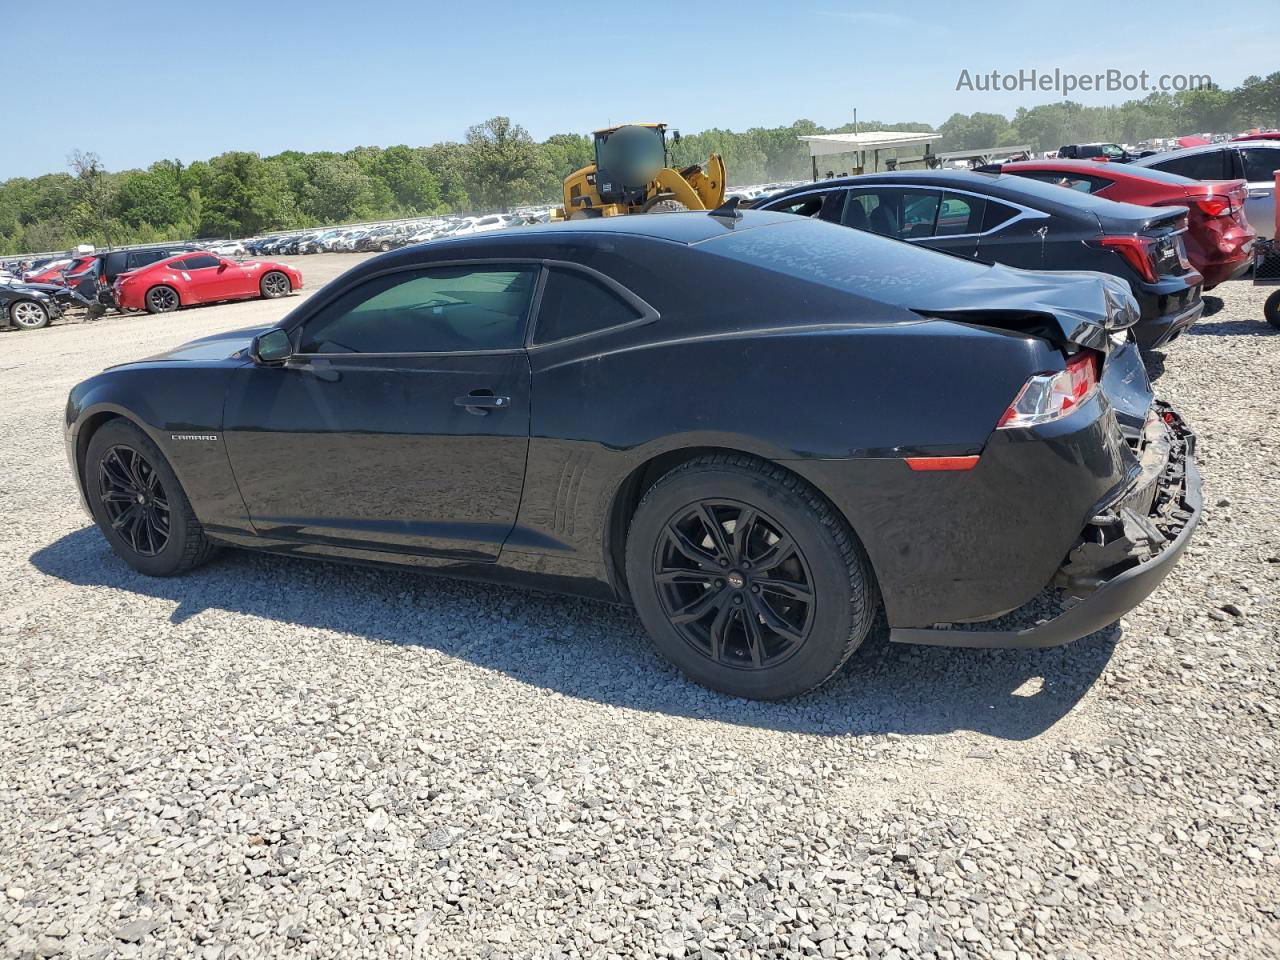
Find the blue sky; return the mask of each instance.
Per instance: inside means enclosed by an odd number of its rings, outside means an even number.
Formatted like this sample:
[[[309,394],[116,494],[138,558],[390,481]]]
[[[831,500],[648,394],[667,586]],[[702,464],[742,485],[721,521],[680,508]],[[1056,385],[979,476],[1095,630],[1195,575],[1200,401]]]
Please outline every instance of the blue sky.
[[[66,169],[66,155],[76,148],[96,151],[110,170],[144,166],[157,158],[203,159],[231,149],[273,152],[461,140],[468,125],[498,114],[508,115],[539,137],[632,120],[664,120],[685,131],[787,124],[801,117],[832,126],[852,118],[940,123],[955,111],[1011,112],[1018,106],[1062,99],[1057,94],[957,92],[959,72],[1039,70],[1208,73],[1224,88],[1280,68],[1280,16],[1273,0],[1237,0],[1204,19],[1205,3],[1163,0],[1159,4],[984,2],[734,2],[599,4],[576,2],[305,2],[116,3],[60,1],[54,14],[37,4],[12,5],[0,15],[8,51],[31,50],[3,81],[7,131],[0,143],[0,179]],[[629,21],[633,44],[598,32]],[[1121,102],[1126,94],[1075,94],[1085,103]]]

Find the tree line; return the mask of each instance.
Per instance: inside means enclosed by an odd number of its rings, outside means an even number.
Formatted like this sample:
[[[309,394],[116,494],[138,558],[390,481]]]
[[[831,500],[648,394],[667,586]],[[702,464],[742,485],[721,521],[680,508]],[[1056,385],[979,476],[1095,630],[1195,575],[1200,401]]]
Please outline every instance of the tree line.
[[[510,118],[496,117],[469,128],[464,141],[421,146],[360,147],[344,152],[285,152],[271,156],[234,150],[205,161],[158,160],[145,170],[105,171],[97,155],[78,151],[69,158],[69,171],[0,182],[0,254],[64,249],[81,242],[106,245],[180,239],[247,236],[272,230],[445,213],[483,212],[557,200],[563,176],[593,161],[591,137],[576,133],[557,134],[539,142]],[[1237,88],[1153,95],[1116,106],[1090,107],[1067,101],[1020,109],[1011,117],[996,113],[955,114],[936,129],[925,123],[859,122],[857,130],[937,132],[943,137],[933,147],[940,151],[1022,144],[1039,151],[1074,142],[1104,141],[1129,142],[1206,131],[1227,132],[1258,125],[1280,125],[1280,71],[1265,77],[1249,77]],[[685,136],[671,146],[673,166],[698,162],[714,151],[722,154],[734,185],[808,178],[811,163],[798,135],[853,131],[853,122],[831,129],[800,119],[789,126],[738,131],[712,129]]]

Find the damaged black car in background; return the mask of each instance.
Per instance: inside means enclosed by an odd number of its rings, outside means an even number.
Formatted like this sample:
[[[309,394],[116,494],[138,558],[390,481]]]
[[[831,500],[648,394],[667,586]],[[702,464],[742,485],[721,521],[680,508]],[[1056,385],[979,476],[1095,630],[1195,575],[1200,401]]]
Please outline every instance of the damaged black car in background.
[[[696,680],[735,695],[770,699],[796,695],[830,679],[862,641],[881,607],[895,641],[972,646],[1044,647],[1069,642],[1111,624],[1158,586],[1181,555],[1201,515],[1194,436],[1173,409],[1155,401],[1129,330],[1141,315],[1126,282],[1102,274],[1025,271],[951,256],[787,213],[722,211],[576,221],[414,246],[363,262],[302,303],[274,328],[220,335],[92,377],[72,389],[66,411],[66,448],[86,506],[117,555],[146,575],[178,575],[206,560],[220,543],[339,560],[401,564],[450,575],[505,581],[633,604],[658,650]],[[1038,611],[1046,590],[1075,601],[1053,619],[991,622],[1014,610]]]

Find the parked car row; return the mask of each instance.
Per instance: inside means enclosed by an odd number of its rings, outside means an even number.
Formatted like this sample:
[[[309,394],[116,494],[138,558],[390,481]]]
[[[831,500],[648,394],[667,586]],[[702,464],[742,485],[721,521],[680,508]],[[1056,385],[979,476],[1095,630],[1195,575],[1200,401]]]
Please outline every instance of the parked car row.
[[[302,286],[302,274],[293,267],[281,263],[235,259],[220,254],[196,244],[179,243],[101,252],[35,264],[21,277],[0,273],[0,320],[22,330],[40,329],[62,315],[66,307],[75,304],[84,307],[93,318],[111,309],[168,312],[192,305],[257,297],[274,298],[288,295]]]
[[[1118,164],[1105,160],[1052,159],[991,164],[972,171],[919,171],[873,174],[808,183],[755,201],[754,207],[812,217],[964,257],[1033,270],[1102,272],[1122,281],[1138,305],[1140,315],[1132,334],[1143,348],[1164,347],[1179,337],[1203,312],[1202,292],[1248,271],[1259,236],[1270,239],[1275,233],[1275,172],[1280,169],[1280,141],[1218,142]]]
[[[488,232],[547,219],[546,211],[539,213],[519,213],[461,217],[436,217],[390,224],[345,228],[341,227],[252,238],[243,242],[244,251],[252,255],[291,255],[327,252],[385,252],[411,244],[437,239]]]

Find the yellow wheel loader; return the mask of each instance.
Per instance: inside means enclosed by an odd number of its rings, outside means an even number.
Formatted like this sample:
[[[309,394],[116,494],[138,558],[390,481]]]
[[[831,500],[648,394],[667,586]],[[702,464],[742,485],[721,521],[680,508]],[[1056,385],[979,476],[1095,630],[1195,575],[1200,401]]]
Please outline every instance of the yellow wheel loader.
[[[641,123],[611,127],[593,132],[596,162],[572,173],[563,182],[564,206],[552,212],[552,220],[573,219],[678,210],[714,210],[723,204],[726,182],[725,167],[721,157],[713,152],[705,164],[694,164],[677,170],[669,166],[665,123]],[[679,132],[672,132],[677,143]]]

